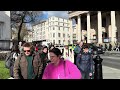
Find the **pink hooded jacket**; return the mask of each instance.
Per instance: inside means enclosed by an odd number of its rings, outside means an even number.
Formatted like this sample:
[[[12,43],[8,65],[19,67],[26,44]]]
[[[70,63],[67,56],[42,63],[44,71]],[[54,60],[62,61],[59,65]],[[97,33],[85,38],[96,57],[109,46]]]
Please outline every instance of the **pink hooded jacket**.
[[[48,67],[47,65],[44,71],[42,79],[81,79],[82,78],[80,70],[77,68],[77,66],[68,60],[63,61],[65,60],[60,60],[59,64],[56,66],[53,64],[52,63],[48,64]]]

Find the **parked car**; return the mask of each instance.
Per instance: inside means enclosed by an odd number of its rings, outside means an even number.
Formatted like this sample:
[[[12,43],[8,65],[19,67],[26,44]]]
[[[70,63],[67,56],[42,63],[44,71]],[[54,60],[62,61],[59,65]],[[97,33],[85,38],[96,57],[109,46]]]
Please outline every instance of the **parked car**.
[[[55,47],[60,49],[62,52],[62,49],[65,47],[62,45],[55,45]]]
[[[100,47],[97,47],[97,50],[98,54],[104,54],[105,52],[104,48]]]
[[[94,54],[104,54],[105,53],[105,49],[101,47],[94,45],[96,44],[91,43],[89,45],[88,43],[90,50],[90,52]]]

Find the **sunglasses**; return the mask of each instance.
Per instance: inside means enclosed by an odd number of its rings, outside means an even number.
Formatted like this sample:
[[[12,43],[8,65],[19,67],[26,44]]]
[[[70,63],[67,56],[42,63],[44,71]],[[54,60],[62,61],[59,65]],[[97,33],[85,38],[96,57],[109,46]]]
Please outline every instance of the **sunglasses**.
[[[24,52],[30,52],[30,50],[24,50]]]

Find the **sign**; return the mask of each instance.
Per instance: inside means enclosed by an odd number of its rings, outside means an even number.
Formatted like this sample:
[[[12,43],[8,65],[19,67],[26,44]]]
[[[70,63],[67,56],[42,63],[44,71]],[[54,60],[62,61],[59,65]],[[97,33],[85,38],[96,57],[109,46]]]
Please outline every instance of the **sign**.
[[[103,43],[104,42],[107,43],[111,40],[107,39],[104,39]]]

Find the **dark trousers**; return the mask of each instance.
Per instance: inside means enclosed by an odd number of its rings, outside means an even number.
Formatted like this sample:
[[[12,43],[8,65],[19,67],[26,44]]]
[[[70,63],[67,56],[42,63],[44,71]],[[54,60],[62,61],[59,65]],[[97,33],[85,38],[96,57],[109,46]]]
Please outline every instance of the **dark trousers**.
[[[82,79],[90,79],[89,72],[87,71],[85,72],[81,71],[82,77]]]
[[[14,67],[13,64],[10,68],[10,76],[13,77],[14,77],[13,68]]]
[[[46,66],[46,63],[43,63],[43,66],[42,71],[38,79],[42,79],[43,74]]]
[[[74,64],[76,65],[77,54],[74,54]]]

